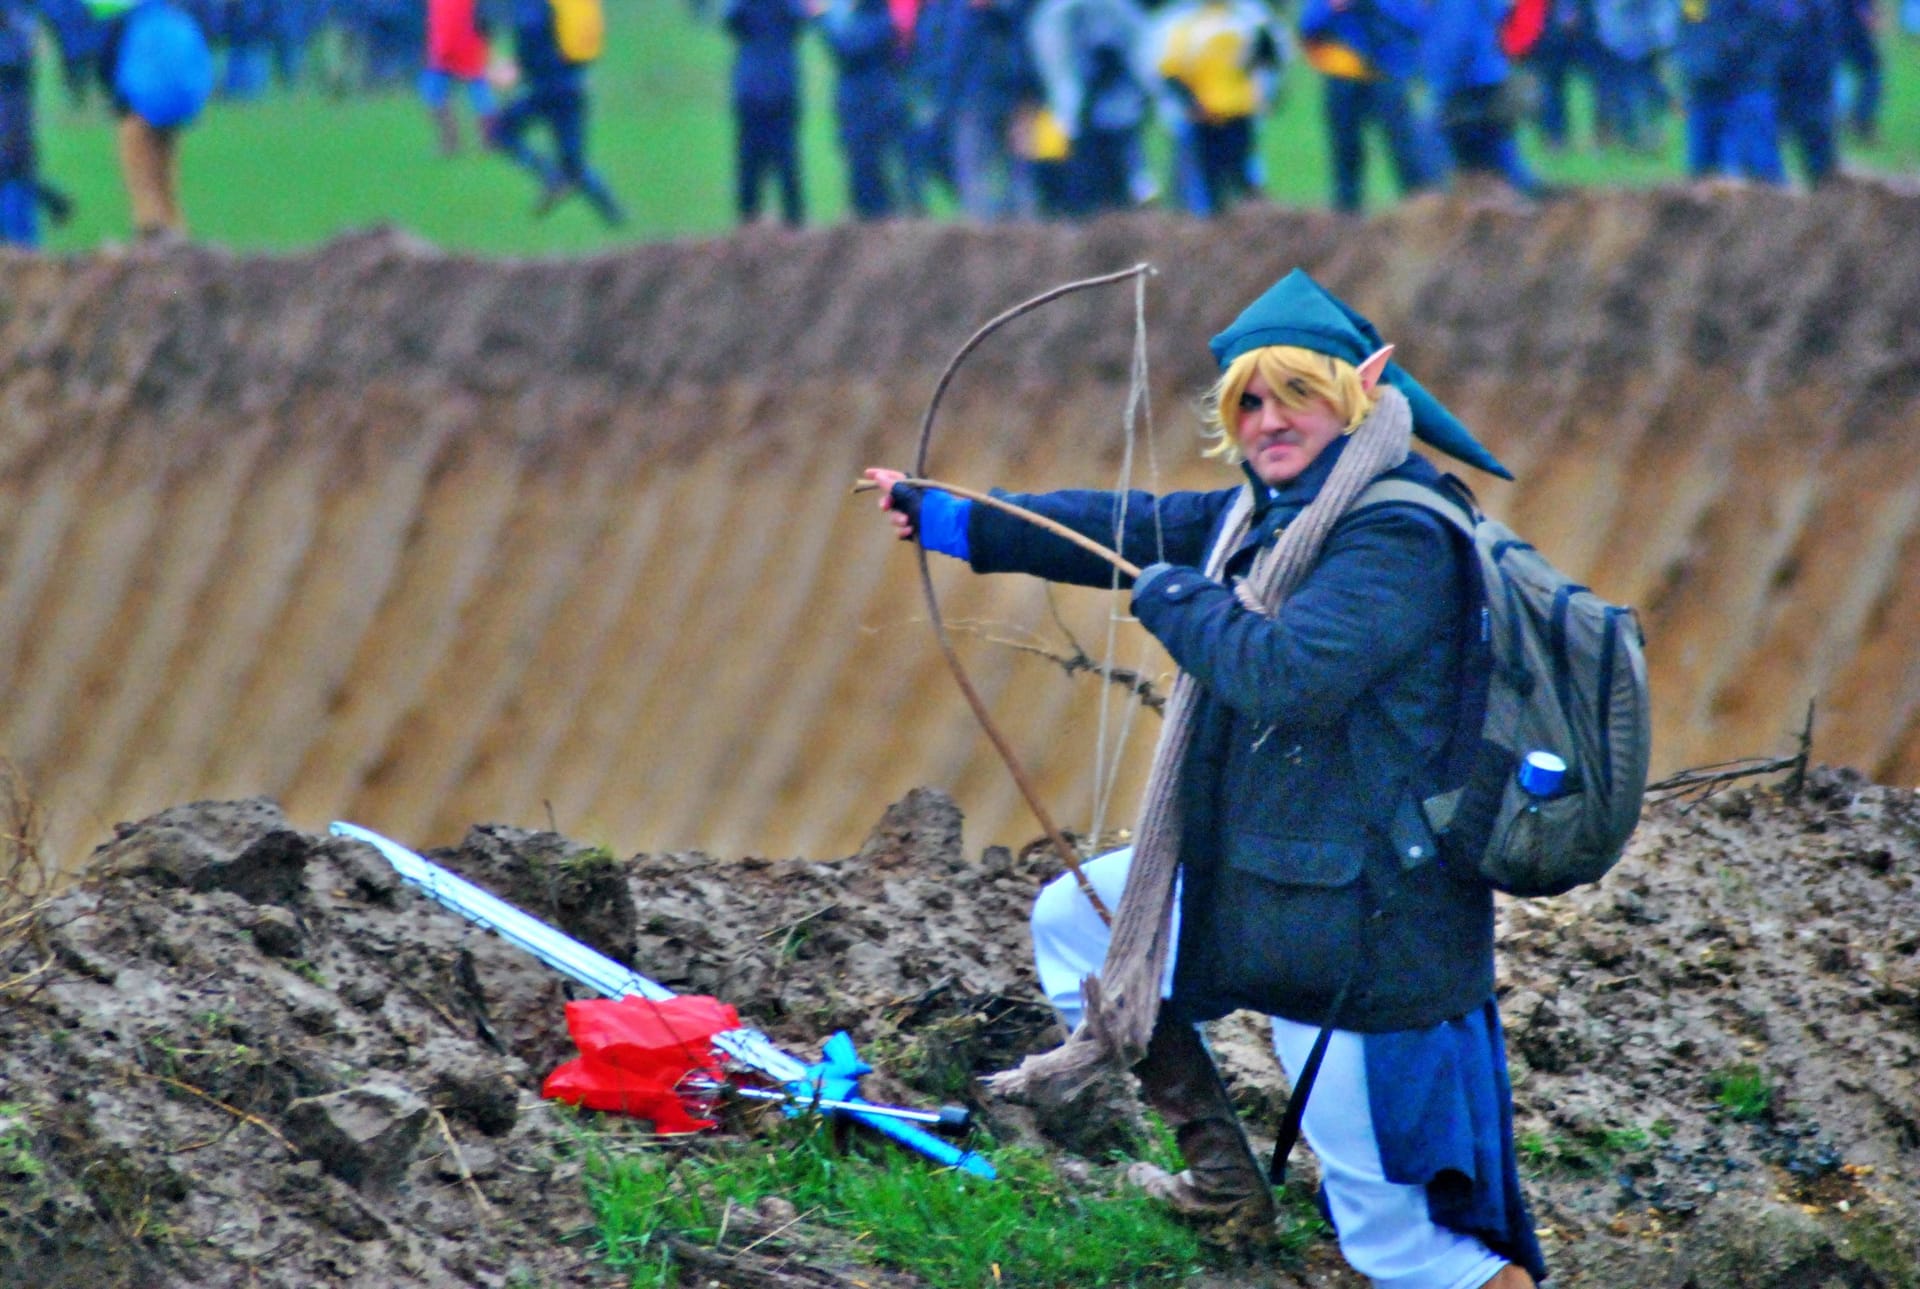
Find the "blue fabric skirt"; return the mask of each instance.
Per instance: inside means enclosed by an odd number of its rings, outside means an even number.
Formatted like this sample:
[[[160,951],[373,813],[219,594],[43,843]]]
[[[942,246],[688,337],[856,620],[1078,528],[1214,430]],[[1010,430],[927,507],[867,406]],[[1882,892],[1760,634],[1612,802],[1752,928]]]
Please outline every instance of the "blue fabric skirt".
[[[1520,1188],[1512,1127],[1511,1090],[1497,1005],[1491,1000],[1465,1016],[1426,1029],[1365,1034],[1364,1045],[1370,1109],[1386,1177],[1392,1182],[1425,1186],[1434,1222],[1481,1240],[1495,1253],[1526,1269],[1537,1282],[1548,1274],[1533,1222]]]

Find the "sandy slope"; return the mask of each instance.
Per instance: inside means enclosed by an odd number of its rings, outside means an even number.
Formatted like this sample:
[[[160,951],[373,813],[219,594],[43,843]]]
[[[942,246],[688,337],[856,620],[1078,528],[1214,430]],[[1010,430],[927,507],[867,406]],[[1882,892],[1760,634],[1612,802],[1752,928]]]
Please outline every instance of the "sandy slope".
[[[1281,270],[1302,263],[1352,298],[1517,469],[1518,486],[1478,479],[1483,498],[1571,569],[1643,611],[1655,673],[1660,769],[1782,749],[1818,698],[1817,755],[1898,784],[1920,779],[1920,488],[1914,488],[1920,361],[1920,199],[1846,186],[1813,198],[1771,193],[1587,195],[1525,215],[1427,200],[1361,224],[1318,213],[1251,210],[1214,225],[1140,215],[1080,228],[850,228],[646,247],[589,262],[481,263],[370,234],[300,258],[238,259],[207,251],[0,262],[0,743],[54,813],[53,852],[70,866],[116,822],[194,798],[271,794],[306,829],[349,816],[424,845],[453,841],[475,817],[560,829],[616,848],[825,855],[849,850],[881,807],[919,783],[951,788],[966,808],[974,844],[1024,841],[1036,827],[939,666],[909,565],[845,486],[867,462],[905,463],[937,368],[980,321],[1046,285],[1145,260],[1154,435],[1139,437],[1134,481],[1197,484],[1222,477],[1196,458],[1187,398],[1207,378],[1202,340]],[[934,474],[974,484],[1107,486],[1119,479],[1135,302],[1126,289],[1079,295],[1031,315],[981,347],[955,384],[931,454]],[[1107,601],[940,571],[979,683],[1064,823],[1092,826],[1098,687],[1004,641],[1036,642],[1105,652]],[[1144,770],[1146,719],[1118,769],[1117,814]],[[1122,628],[1119,662],[1158,669],[1163,661]]]

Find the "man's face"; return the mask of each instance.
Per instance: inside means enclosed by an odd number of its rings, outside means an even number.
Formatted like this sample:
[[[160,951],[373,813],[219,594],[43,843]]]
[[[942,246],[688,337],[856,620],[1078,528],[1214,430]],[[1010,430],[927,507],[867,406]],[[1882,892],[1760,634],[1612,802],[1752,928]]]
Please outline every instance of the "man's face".
[[[1256,370],[1240,399],[1235,426],[1237,443],[1255,475],[1269,486],[1279,486],[1297,479],[1344,430],[1345,422],[1325,398],[1314,397],[1304,407],[1290,408],[1278,399],[1263,375]]]

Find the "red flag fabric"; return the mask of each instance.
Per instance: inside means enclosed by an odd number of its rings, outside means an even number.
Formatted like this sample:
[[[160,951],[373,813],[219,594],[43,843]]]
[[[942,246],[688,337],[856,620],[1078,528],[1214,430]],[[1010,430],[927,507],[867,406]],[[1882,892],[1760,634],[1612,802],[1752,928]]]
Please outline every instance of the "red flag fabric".
[[[691,1116],[676,1089],[688,1075],[698,1071],[717,1082],[724,1076],[723,1055],[712,1045],[713,1034],[740,1027],[736,1009],[709,996],[688,995],[658,1001],[635,997],[570,1001],[565,1007],[568,1029],[582,1055],[550,1073],[541,1090],[547,1098],[649,1120],[662,1134],[695,1132],[714,1126],[714,1121]]]

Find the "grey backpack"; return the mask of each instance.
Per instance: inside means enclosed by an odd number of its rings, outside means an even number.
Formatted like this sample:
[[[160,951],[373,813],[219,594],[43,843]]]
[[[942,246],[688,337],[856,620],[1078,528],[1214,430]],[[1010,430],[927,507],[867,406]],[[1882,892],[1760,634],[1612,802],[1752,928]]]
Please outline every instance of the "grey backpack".
[[[1378,480],[1361,493],[1356,506],[1393,502],[1418,504],[1463,533],[1473,551],[1475,629],[1470,635],[1459,723],[1449,743],[1443,791],[1418,803],[1437,840],[1442,860],[1517,896],[1551,896],[1599,879],[1617,862],[1638,820],[1649,767],[1651,721],[1643,636],[1632,609],[1609,603],[1555,569],[1536,549],[1481,512],[1465,485],[1448,475],[1438,489],[1410,481]]]

